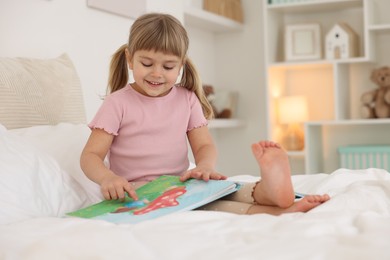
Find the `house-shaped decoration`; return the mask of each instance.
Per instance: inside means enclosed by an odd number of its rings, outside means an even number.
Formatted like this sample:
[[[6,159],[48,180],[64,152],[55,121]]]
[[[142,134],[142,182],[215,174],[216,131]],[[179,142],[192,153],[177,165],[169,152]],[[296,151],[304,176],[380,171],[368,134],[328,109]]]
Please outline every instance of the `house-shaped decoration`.
[[[358,56],[358,35],[353,31],[351,27],[344,23],[336,23],[326,35],[325,49],[326,59],[340,59],[354,57]]]

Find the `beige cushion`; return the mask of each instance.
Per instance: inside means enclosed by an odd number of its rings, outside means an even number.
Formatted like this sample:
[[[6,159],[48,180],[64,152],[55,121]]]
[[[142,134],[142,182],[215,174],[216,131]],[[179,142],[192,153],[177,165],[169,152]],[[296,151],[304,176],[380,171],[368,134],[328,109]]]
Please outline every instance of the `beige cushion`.
[[[86,123],[85,111],[80,82],[72,62],[65,53],[57,58],[49,59],[9,58],[0,58],[0,123],[9,129],[28,127],[35,125],[53,125],[60,122],[77,123]]]

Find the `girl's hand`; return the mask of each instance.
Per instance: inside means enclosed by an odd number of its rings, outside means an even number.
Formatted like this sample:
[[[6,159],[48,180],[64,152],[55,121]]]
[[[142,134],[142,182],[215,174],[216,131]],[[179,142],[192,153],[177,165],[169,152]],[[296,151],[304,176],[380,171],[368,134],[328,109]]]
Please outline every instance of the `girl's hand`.
[[[101,190],[103,195],[106,200],[111,200],[111,199],[115,200],[118,199],[123,201],[125,198],[125,192],[127,192],[129,196],[135,200],[138,200],[138,197],[135,191],[132,186],[125,178],[113,174],[106,177],[102,180],[100,184]]]
[[[227,179],[227,177],[215,171],[215,170],[203,167],[198,166],[193,169],[186,171],[180,178],[181,181],[183,182],[191,178],[198,179],[202,179],[205,181],[207,181],[211,179],[214,180],[223,180]]]

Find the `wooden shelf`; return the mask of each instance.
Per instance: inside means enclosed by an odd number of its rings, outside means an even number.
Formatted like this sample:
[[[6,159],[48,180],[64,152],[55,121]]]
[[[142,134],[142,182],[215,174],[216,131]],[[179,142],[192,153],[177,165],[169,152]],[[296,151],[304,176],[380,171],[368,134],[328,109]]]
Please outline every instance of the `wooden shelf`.
[[[287,151],[288,156],[293,157],[300,158],[304,158],[305,156],[305,151],[303,150],[299,151]]]
[[[296,61],[276,62],[269,65],[270,67],[279,68],[292,69],[296,70],[301,69],[312,69],[324,67],[337,64],[352,63],[358,63],[369,62],[369,59],[366,57],[350,57],[352,58],[344,59],[324,59],[318,60],[300,61]],[[390,31],[390,28],[388,28],[388,31]]]
[[[373,125],[390,124],[390,119],[380,119],[376,118],[374,119],[365,119],[345,120],[334,120],[314,121],[306,122],[307,125],[312,126],[332,125]]]
[[[240,127],[244,126],[244,124],[241,120],[235,119],[214,119],[209,121],[209,125],[208,125],[210,129],[223,128],[233,128]]]
[[[386,32],[390,32],[390,24],[375,24],[377,25],[372,25],[368,27],[369,31],[377,33]]]
[[[243,24],[240,23],[228,18],[212,13],[196,7],[186,6],[184,13],[184,19],[186,24],[217,33],[237,31],[243,30]]]
[[[268,4],[267,9],[270,11],[275,11],[284,13],[285,12],[293,13],[294,12],[300,13],[301,12],[308,12],[321,10],[322,11],[329,11],[357,7],[362,5],[363,0],[341,0],[343,1],[337,0],[319,0],[315,1],[309,1],[298,3],[274,4]]]

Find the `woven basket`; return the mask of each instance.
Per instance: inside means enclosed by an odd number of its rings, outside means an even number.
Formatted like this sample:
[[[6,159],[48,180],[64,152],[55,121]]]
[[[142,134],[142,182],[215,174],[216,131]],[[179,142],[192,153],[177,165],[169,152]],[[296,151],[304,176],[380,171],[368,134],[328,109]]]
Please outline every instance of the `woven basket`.
[[[203,0],[203,9],[210,12],[223,16],[241,23],[243,23],[243,11],[241,3],[241,0]]]

